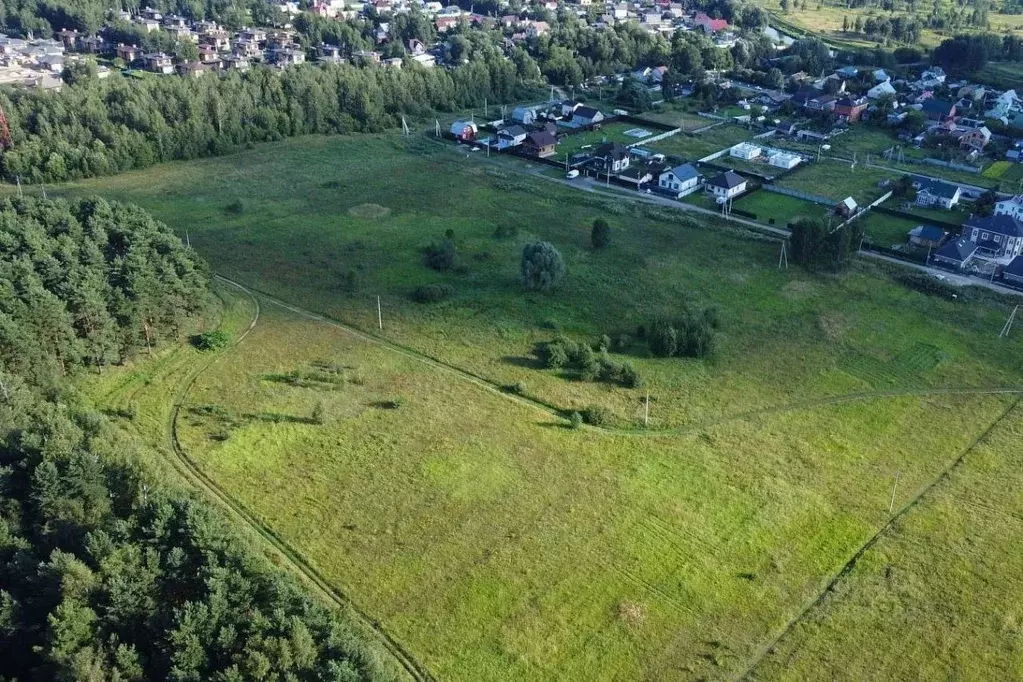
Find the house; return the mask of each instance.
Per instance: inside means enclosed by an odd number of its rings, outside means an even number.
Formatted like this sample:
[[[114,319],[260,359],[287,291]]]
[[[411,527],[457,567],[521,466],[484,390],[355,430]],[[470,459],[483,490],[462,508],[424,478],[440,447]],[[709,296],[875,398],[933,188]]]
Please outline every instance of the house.
[[[693,21],[694,27],[702,28],[705,33],[709,34],[728,29],[728,24],[727,20],[721,19],[713,19],[703,12],[698,12],[695,16]]]
[[[528,125],[533,123],[536,119],[536,113],[535,109],[528,107],[516,107],[513,111],[511,117],[513,120],[523,125]]]
[[[931,207],[935,206],[950,210],[958,203],[961,197],[961,188],[957,185],[938,180],[934,180],[917,176],[914,180],[914,186],[918,191],[915,203],[919,206],[926,207]]]
[[[572,117],[572,124],[578,127],[593,126],[602,122],[605,117],[599,110],[583,105],[576,108]]]
[[[1006,118],[1016,105],[1019,100],[1015,90],[1010,89],[1004,92],[996,98],[989,109],[984,115],[988,118],[992,118],[999,119]]]
[[[277,49],[273,52],[273,60],[276,65],[283,67],[300,64],[305,62],[305,50],[288,47]]]
[[[555,149],[557,142],[556,136],[547,130],[542,130],[527,134],[526,138],[522,144],[523,149],[529,154],[540,158],[544,158],[555,154]]]
[[[730,156],[742,159],[748,161],[760,156],[762,151],[761,147],[747,143],[739,143],[730,148],[729,153]]]
[[[560,113],[562,117],[571,118],[578,107],[583,106],[580,102],[572,100],[565,100],[560,103]]]
[[[222,58],[223,67],[227,70],[235,70],[243,73],[248,71],[250,64],[249,60],[245,57],[241,56],[229,55]]]
[[[631,165],[617,175],[618,179],[635,185],[637,190],[641,189],[643,185],[645,185],[653,181],[656,173],[659,169],[644,165]]]
[[[908,232],[908,239],[909,243],[915,246],[926,248],[938,248],[945,237],[946,233],[938,227],[926,225],[918,225]]]
[[[475,123],[471,121],[463,121],[459,120],[454,122],[451,126],[450,133],[458,140],[462,142],[467,142],[475,140],[478,133],[478,129]]]
[[[433,68],[436,64],[436,58],[434,55],[427,53],[412,55],[412,61],[425,68]]]
[[[663,190],[679,198],[693,192],[698,188],[701,176],[695,167],[689,163],[664,170],[659,176],[658,181],[658,187]]]
[[[178,73],[183,76],[194,77],[198,77],[204,74],[209,67],[201,61],[189,61],[181,63],[177,67]]]
[[[884,69],[878,69],[873,72],[873,78],[876,83],[888,82],[891,80],[890,76],[886,73]]]
[[[744,192],[747,187],[747,180],[733,171],[729,170],[714,177],[707,181],[706,186],[707,191],[712,194],[717,198],[730,199]]]
[[[950,101],[931,98],[924,101],[922,105],[921,111],[927,116],[928,120],[935,121],[939,123],[943,123],[954,120],[956,116],[956,105]]]
[[[442,33],[458,26],[461,17],[457,15],[446,15],[444,16],[437,16],[435,19],[435,25],[437,32]]]
[[[1017,256],[1002,270],[1002,278],[1007,282],[1019,285],[1023,285],[1023,256]]]
[[[959,142],[962,147],[979,152],[983,150],[991,138],[992,133],[985,125],[980,127],[972,128],[966,131],[960,138]]]
[[[542,21],[532,21],[528,23],[526,30],[527,35],[531,37],[537,37],[545,35],[549,32],[549,23]]]
[[[868,108],[868,102],[866,98],[851,97],[847,96],[840,99],[835,103],[834,113],[838,116],[840,120],[851,123],[859,120],[862,114]]]
[[[830,112],[834,111],[838,99],[835,95],[823,94],[811,98],[806,101],[804,106],[807,110],[814,111],[819,111]]]
[[[768,157],[768,163],[769,165],[787,170],[795,167],[803,160],[798,154],[774,150]]]
[[[513,125],[498,130],[497,135],[497,146],[499,150],[505,149],[518,146],[524,142],[528,132],[522,127],[517,125]]]
[[[781,121],[774,127],[777,133],[789,136],[794,135],[797,129],[796,124],[790,121]]]
[[[856,201],[850,196],[844,199],[835,206],[835,212],[840,216],[848,218],[853,216],[857,212],[858,206]]]
[[[156,73],[169,74],[174,73],[174,68],[172,58],[167,54],[160,52],[144,54],[142,57],[146,70]]]
[[[122,60],[127,64],[130,64],[138,58],[139,52],[137,47],[132,45],[118,44],[116,48],[116,56]]]
[[[598,146],[593,153],[594,160],[598,162],[596,165],[603,171],[609,171],[615,173],[620,173],[629,167],[630,161],[630,154],[628,148],[621,144],[616,142],[605,142]]]
[[[875,100],[883,97],[887,95],[896,95],[896,90],[890,81],[885,81],[869,89],[866,94],[867,98]]]
[[[859,72],[858,68],[850,65],[839,68],[836,72],[838,76],[844,79],[848,79],[857,77]]]
[[[933,262],[950,266],[960,269],[964,268],[974,256],[977,250],[977,245],[967,239],[959,238],[948,242],[934,253],[932,257]]]
[[[1023,194],[1021,194],[996,202],[994,210],[994,215],[1008,215],[1016,218],[1023,219]]]
[[[970,217],[963,226],[962,237],[975,244],[979,250],[993,257],[1017,257],[1023,250],[1023,221],[1013,216],[1002,214],[985,218],[979,217]]]
[[[944,83],[946,79],[946,74],[940,66],[932,66],[921,73],[921,80],[926,81],[932,81],[938,84]]]

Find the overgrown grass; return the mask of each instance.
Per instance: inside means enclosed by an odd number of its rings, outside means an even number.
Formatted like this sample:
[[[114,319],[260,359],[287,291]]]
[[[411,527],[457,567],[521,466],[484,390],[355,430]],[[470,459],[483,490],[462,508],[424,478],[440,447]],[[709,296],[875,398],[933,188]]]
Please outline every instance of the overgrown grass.
[[[683,158],[690,161],[694,161],[749,139],[755,134],[741,126],[729,123],[726,123],[700,133],[680,133],[649,145],[650,148],[662,153]]]
[[[837,202],[851,195],[860,206],[865,205],[878,198],[887,190],[881,187],[881,181],[892,179],[893,173],[866,167],[860,163],[853,169],[851,164],[821,158],[821,161],[808,164],[776,182],[780,186],[829,198]]]
[[[910,291],[867,263],[836,277],[776,269],[777,245],[731,226],[565,188],[418,138],[313,138],[294,139],[225,158],[161,166],[58,190],[101,193],[141,203],[183,233],[220,273],[490,380],[495,391],[438,367],[268,305],[252,334],[202,374],[186,400],[179,428],[183,444],[205,470],[409,646],[443,680],[728,678],[736,676],[887,518],[892,476],[900,471],[900,502],[931,480],[1005,408],[1010,397],[972,394],[901,395],[830,404],[826,400],[847,394],[1020,384],[1023,338],[996,339],[1011,305],[990,294],[951,301]],[[641,390],[571,380],[538,367],[531,350],[556,329],[578,340],[637,333],[639,323],[677,316],[682,307],[719,309],[716,353],[701,360],[651,359],[636,342],[627,353],[646,384]],[[137,422],[157,437],[176,396],[165,390],[201,356],[184,348],[161,375],[145,369],[122,388],[116,371],[104,378],[114,407],[131,400],[131,386],[145,387]],[[517,278],[522,244],[539,238],[553,242],[565,258],[569,277],[554,295],[524,294]],[[605,408],[618,432],[578,428],[501,390],[522,383],[517,392],[569,412]],[[423,266],[422,248],[450,231],[456,246],[456,268],[442,274]],[[450,285],[451,298],[424,306],[408,298],[415,286]],[[595,253],[588,240],[596,216],[612,223],[612,246]],[[305,381],[321,367],[344,368],[345,381]],[[639,435],[649,389],[651,429],[682,428],[657,435]],[[225,215],[223,205],[242,200],[245,212]],[[991,624],[974,614],[967,625],[981,632]],[[876,656],[895,658],[902,652],[878,648]],[[377,329],[377,295],[381,300],[383,331]]]
[[[829,207],[781,194],[760,190],[743,197],[734,204],[736,208],[756,214],[758,221],[765,224],[783,227],[798,218],[803,217],[817,218],[825,216],[829,211]]]

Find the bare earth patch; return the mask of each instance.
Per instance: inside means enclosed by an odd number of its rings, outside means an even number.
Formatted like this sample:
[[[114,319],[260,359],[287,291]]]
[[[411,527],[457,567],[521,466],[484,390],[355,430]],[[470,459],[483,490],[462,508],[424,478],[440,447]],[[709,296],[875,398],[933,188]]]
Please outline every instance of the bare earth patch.
[[[802,300],[817,294],[818,288],[814,283],[803,280],[794,280],[784,285],[782,289],[782,293],[785,298],[789,300]]]
[[[631,626],[641,626],[645,620],[646,614],[645,610],[642,605],[635,602],[627,601],[621,601],[618,607],[618,615],[621,620]]]
[[[374,203],[365,203],[349,208],[347,213],[354,217],[365,219],[378,220],[384,218],[391,214],[391,209]]]

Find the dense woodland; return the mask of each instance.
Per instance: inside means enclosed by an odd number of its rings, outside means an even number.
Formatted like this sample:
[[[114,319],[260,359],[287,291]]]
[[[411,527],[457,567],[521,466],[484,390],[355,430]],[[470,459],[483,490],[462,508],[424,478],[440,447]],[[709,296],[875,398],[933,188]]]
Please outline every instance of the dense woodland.
[[[0,673],[4,679],[109,680],[366,680],[391,678],[350,621],[315,604],[303,590],[235,536],[218,510],[163,485],[143,463],[137,445],[109,420],[83,404],[67,376],[101,368],[165,340],[180,337],[211,312],[208,269],[162,225],[137,208],[94,199],[75,201],[6,200],[0,207],[0,439]]]

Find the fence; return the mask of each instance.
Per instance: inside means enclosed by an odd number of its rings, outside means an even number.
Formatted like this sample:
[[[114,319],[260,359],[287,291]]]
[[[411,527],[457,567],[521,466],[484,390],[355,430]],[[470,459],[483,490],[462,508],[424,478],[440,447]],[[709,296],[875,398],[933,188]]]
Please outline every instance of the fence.
[[[962,226],[958,224],[936,220],[900,210],[879,206],[876,210],[880,213],[891,216],[920,222],[922,224],[927,224],[936,226],[954,233],[958,233]]]
[[[877,207],[892,196],[893,192],[891,190],[886,193],[866,206],[859,208],[855,214],[851,216],[845,221],[838,226],[840,227],[846,225],[863,216],[873,208]]]
[[[773,184],[764,184],[762,188],[767,191],[781,194],[804,200],[821,205],[833,206],[837,203],[832,199],[792,189],[780,187]]]
[[[976,167],[944,161],[937,159],[927,158],[922,160],[922,164],[932,165],[944,167],[956,170],[978,174],[981,172],[981,169]],[[907,161],[911,159],[903,159]]]

